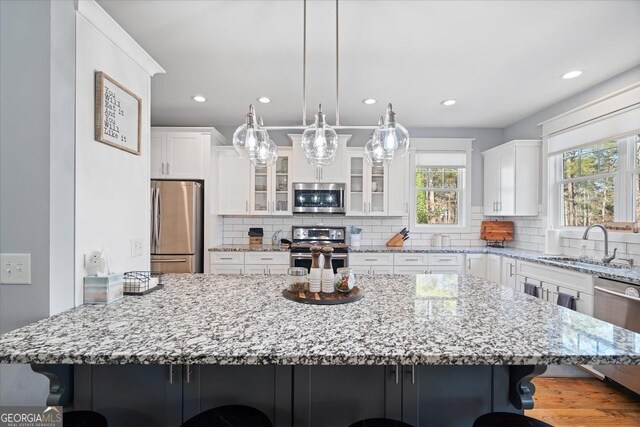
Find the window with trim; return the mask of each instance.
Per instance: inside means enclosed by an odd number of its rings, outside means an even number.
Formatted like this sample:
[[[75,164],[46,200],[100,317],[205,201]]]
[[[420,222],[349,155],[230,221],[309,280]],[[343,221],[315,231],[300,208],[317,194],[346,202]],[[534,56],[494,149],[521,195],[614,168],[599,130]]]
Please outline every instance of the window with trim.
[[[460,189],[459,180],[463,171],[459,168],[432,167],[416,166],[415,178],[416,194],[416,223],[421,225],[432,224],[445,224],[450,225],[459,223],[459,197]]]
[[[637,221],[640,216],[640,200],[639,193],[640,187],[639,162],[640,138],[636,133],[624,137],[611,139],[588,145],[574,148],[558,154],[558,176],[556,180],[559,195],[561,199],[559,225],[567,227],[582,227],[598,223],[616,221]],[[632,199],[628,194],[633,194]]]
[[[449,152],[418,152],[415,156],[412,173],[413,199],[413,217],[412,226],[424,230],[443,231],[448,228],[452,231],[459,230],[468,226],[469,198],[465,191],[468,186],[467,165],[469,161],[470,152],[457,151]]]

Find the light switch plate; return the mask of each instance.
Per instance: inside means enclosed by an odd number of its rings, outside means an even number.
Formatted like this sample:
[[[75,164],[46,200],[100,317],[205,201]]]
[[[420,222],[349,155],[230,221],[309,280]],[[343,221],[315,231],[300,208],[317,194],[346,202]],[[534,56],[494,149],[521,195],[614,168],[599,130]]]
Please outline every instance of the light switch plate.
[[[143,254],[143,239],[141,238],[133,238],[135,239],[131,239],[131,256],[134,257],[142,256]]]
[[[31,254],[0,254],[0,284],[31,284]]]

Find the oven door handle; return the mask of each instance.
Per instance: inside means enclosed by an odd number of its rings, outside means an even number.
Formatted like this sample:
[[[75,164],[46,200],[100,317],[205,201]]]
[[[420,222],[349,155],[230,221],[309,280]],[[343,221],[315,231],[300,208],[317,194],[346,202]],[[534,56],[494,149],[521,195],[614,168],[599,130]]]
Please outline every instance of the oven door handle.
[[[618,297],[638,302],[640,302],[640,298],[617,292],[609,290],[609,289],[602,288],[598,286],[594,286],[594,290],[602,292]]]

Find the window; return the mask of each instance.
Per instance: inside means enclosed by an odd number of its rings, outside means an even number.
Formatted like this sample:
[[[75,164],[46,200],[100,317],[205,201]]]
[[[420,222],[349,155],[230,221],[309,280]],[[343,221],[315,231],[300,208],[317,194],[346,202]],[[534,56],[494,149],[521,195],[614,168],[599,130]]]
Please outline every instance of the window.
[[[563,176],[562,183],[563,205],[563,222],[565,226],[587,226],[594,223],[613,221],[614,217],[615,188],[614,181],[615,174],[618,170],[618,160],[619,154],[617,141],[609,141],[602,143],[568,151],[563,153],[562,166]]]
[[[640,137],[636,133],[624,137],[610,139],[602,142],[574,148],[562,152],[549,159],[552,168],[556,158],[558,175],[556,182],[558,186],[558,194],[561,199],[560,207],[561,213],[558,223],[566,227],[582,227],[597,223],[616,221],[637,222],[640,218]]]
[[[428,232],[469,232],[470,196],[466,190],[470,187],[470,174],[468,165],[471,161],[471,151],[469,142],[469,149],[461,150],[418,151],[412,156],[411,185],[412,210],[410,214],[412,227],[417,231]],[[442,146],[447,146],[445,141]]]
[[[455,168],[433,167],[425,167],[417,166],[415,173],[416,199],[416,224],[422,225],[431,224],[458,224],[459,218],[458,211],[460,186],[459,181],[462,174],[461,169]]]
[[[634,151],[635,153],[634,159],[634,163],[632,175],[633,188],[634,202],[634,216],[633,221],[640,224],[640,135],[637,134],[631,137]]]

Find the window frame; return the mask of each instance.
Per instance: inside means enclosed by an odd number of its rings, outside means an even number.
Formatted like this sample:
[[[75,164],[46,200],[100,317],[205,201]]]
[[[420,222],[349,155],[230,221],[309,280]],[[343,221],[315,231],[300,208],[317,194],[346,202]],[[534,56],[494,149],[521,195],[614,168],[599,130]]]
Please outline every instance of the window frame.
[[[575,182],[592,180],[610,177],[614,178],[615,195],[614,200],[614,222],[635,222],[635,196],[630,198],[626,195],[633,191],[633,177],[640,172],[640,167],[635,165],[636,145],[631,136],[640,134],[640,129],[620,135],[613,136],[575,146],[548,156],[549,198],[551,226],[556,229],[567,230],[582,230],[585,226],[568,226],[564,224],[564,193],[563,188],[564,184],[571,181]],[[569,151],[607,142],[614,140],[618,141],[618,171],[573,178],[564,178],[563,171],[563,154]]]
[[[422,149],[412,150],[410,157],[410,180],[409,178],[410,190],[409,194],[410,200],[410,210],[409,214],[411,230],[420,233],[471,233],[471,201],[472,197],[471,193],[472,157],[472,148],[464,149],[447,150],[443,149]],[[453,168],[458,169],[458,187],[454,189],[452,188],[442,189],[448,191],[455,190],[458,194],[458,224],[421,224],[417,223],[417,189],[415,181],[416,170],[419,168]],[[441,165],[437,166],[423,164],[419,165],[416,164],[416,154],[429,154],[430,153],[464,153],[465,157],[465,167],[459,167],[458,165],[446,166]],[[433,190],[442,190],[438,188]]]

